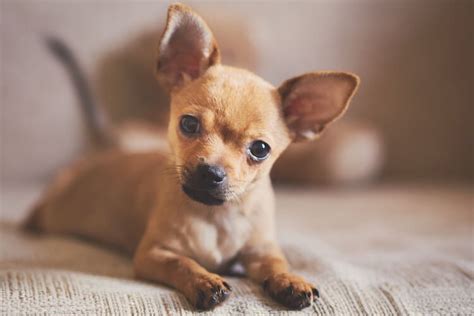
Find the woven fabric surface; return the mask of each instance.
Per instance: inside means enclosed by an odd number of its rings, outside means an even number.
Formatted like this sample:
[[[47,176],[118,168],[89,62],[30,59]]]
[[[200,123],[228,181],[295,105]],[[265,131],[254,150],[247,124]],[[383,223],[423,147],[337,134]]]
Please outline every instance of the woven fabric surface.
[[[324,315],[474,315],[474,273],[472,237],[472,192],[468,190],[423,190],[413,191],[388,189],[367,193],[315,193],[311,191],[280,191],[278,195],[278,222],[281,243],[293,270],[318,285],[322,298],[312,306],[298,313]],[[36,236],[23,233],[11,225],[3,224],[0,233],[0,315],[33,314],[76,315],[156,315],[191,314],[195,312],[182,295],[169,288],[150,283],[133,280],[130,259],[92,244],[62,236]],[[228,277],[234,292],[227,301],[210,313],[223,315],[234,314],[263,315],[292,313],[265,296],[259,286],[243,278]]]

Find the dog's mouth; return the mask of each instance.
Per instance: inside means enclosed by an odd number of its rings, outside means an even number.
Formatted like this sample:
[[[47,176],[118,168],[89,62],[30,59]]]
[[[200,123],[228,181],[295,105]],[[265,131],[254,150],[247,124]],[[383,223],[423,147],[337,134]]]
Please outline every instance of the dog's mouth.
[[[185,194],[189,197],[195,201],[199,202],[206,205],[213,206],[222,205],[225,201],[224,199],[216,197],[217,196],[212,195],[209,191],[201,190],[194,189],[188,186],[184,185],[182,185],[182,189]]]

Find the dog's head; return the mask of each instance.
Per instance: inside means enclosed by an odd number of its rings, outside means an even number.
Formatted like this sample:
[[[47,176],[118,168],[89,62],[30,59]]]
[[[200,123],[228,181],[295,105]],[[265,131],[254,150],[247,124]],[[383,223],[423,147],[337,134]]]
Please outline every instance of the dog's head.
[[[267,176],[274,162],[292,141],[310,140],[316,138],[326,126],[344,113],[359,83],[358,77],[352,74],[339,72],[314,72],[290,79],[277,88],[250,72],[221,65],[218,46],[210,30],[203,19],[186,6],[178,4],[169,7],[167,25],[160,42],[157,69],[158,80],[171,91],[171,108],[168,134],[176,167],[183,190],[190,198],[208,205],[218,205],[237,198],[251,188],[260,179]]]

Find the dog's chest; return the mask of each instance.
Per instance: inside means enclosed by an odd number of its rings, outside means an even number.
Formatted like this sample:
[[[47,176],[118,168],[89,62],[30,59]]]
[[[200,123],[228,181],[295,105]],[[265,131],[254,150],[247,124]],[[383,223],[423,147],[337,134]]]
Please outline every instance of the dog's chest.
[[[231,260],[238,252],[242,247],[248,238],[251,226],[248,219],[236,210],[230,209],[218,209],[205,215],[191,216],[184,219],[176,229],[178,237],[173,242],[173,248],[194,259],[206,268],[212,271],[217,270]]]

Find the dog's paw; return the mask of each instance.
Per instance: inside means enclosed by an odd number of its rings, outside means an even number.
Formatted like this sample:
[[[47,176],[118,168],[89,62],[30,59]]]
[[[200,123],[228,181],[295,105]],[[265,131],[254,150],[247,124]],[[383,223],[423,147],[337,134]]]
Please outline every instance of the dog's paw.
[[[190,287],[189,291],[188,298],[195,307],[200,310],[209,310],[213,308],[221,303],[227,299],[231,292],[231,288],[227,282],[222,278],[218,275],[209,273],[209,274],[202,275],[196,278],[190,282]]]
[[[300,277],[289,273],[282,273],[280,274],[276,274],[269,277],[264,281],[263,286],[264,291],[270,295],[274,299],[281,304],[291,309],[300,310],[311,305],[313,301],[320,297],[317,289]]]

